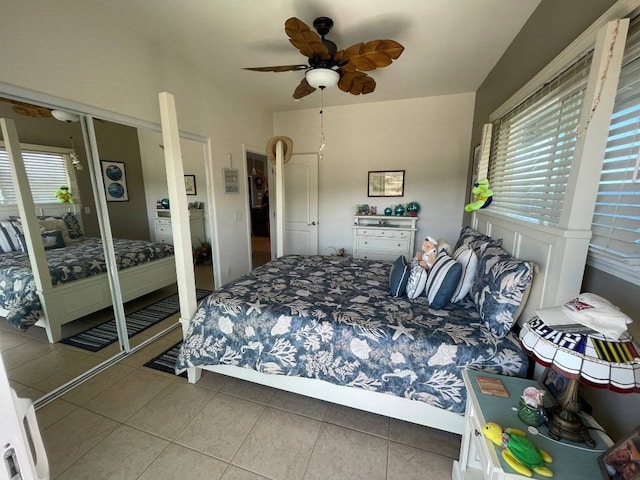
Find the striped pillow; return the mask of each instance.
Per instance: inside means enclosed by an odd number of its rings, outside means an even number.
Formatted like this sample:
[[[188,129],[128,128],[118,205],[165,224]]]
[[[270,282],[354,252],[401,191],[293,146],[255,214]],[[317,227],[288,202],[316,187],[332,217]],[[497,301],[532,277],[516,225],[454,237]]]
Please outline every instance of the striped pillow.
[[[463,245],[453,253],[452,258],[462,265],[462,272],[460,280],[451,300],[454,303],[458,302],[465,298],[469,292],[473,284],[475,278],[478,262],[478,258],[471,246],[467,245]]]
[[[17,233],[11,221],[0,221],[0,249],[2,253],[7,253],[20,250],[20,246],[18,238]]]
[[[427,271],[421,266],[416,258],[414,258],[411,263],[411,267],[409,279],[406,288],[406,294],[409,299],[414,299],[420,296],[424,291],[428,275]]]
[[[407,263],[403,255],[400,255],[393,264],[390,273],[389,283],[390,285],[390,294],[394,297],[400,297],[406,295],[406,288],[410,274],[410,264]]]
[[[425,290],[428,302],[433,309],[442,309],[449,303],[459,283],[462,273],[462,268],[461,264],[451,258],[445,251],[439,252],[433,265],[429,271]]]

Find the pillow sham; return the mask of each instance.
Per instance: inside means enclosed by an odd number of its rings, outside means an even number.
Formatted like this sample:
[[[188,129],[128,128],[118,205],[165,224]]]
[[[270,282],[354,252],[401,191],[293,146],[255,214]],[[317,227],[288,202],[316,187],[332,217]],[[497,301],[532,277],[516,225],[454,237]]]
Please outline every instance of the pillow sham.
[[[70,213],[66,213],[61,217],[66,225],[69,235],[73,239],[78,239],[83,236],[83,232],[78,220],[74,213],[68,212]]]
[[[425,288],[425,291],[429,305],[434,309],[442,309],[449,303],[460,280],[462,273],[462,268],[461,264],[451,258],[445,251],[439,252],[433,265],[429,271]]]
[[[471,289],[471,294],[477,309],[487,328],[499,338],[506,336],[514,325],[521,310],[521,306],[526,299],[533,277],[535,265],[531,262],[518,260],[500,247],[496,246],[487,246],[479,260],[476,276]]]
[[[57,230],[61,232],[63,240],[66,246],[73,243],[65,223],[62,219],[49,217],[48,219],[44,220],[39,220],[40,229],[48,231],[53,230]]]
[[[414,299],[424,292],[428,274],[424,268],[420,266],[419,262],[415,257],[411,263],[409,279],[406,288],[406,294],[409,299]]]
[[[390,281],[390,294],[394,297],[399,297],[405,295],[406,289],[410,274],[410,264],[407,264],[405,257],[401,254],[394,262],[391,269],[389,283]]]
[[[452,296],[451,302],[456,303],[462,300],[469,292],[474,281],[477,269],[478,262],[478,258],[471,246],[467,244],[460,247],[453,253],[452,258],[460,264],[462,268],[462,272],[460,280]]]
[[[49,231],[45,231],[41,233],[42,243],[43,241],[44,250],[49,250],[54,249],[61,248],[65,247],[61,231],[57,230],[53,230]],[[18,237],[22,252],[28,253],[27,243],[24,235],[20,234]]]
[[[474,251],[479,259],[488,245],[498,246],[502,246],[502,239],[495,240],[491,237],[481,233],[474,229],[468,226],[462,228],[459,237],[454,248],[454,252],[464,245],[469,245]]]
[[[1,253],[7,253],[20,250],[20,245],[15,228],[10,221],[0,221],[0,249]]]

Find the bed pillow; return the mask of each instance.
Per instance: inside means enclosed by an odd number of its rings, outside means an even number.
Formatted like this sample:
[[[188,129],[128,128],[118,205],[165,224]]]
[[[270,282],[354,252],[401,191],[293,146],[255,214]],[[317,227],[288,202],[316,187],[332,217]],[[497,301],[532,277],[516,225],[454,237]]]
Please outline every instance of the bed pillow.
[[[518,260],[500,247],[494,246],[488,246],[479,260],[476,276],[471,289],[471,294],[480,316],[484,321],[486,327],[499,338],[506,336],[512,328],[525,301],[531,285],[535,265],[531,262]]]
[[[468,226],[462,227],[462,230],[454,248],[454,252],[464,245],[470,246],[476,254],[479,259],[488,245],[497,246],[502,246],[502,239],[494,239],[491,237],[481,233],[474,229]]]
[[[62,220],[64,223],[70,239],[77,239],[82,237],[83,233],[80,225],[75,214],[70,212],[60,215],[37,216],[39,220]]]
[[[433,265],[429,271],[425,289],[425,291],[429,305],[434,309],[442,309],[449,303],[459,283],[462,273],[462,266],[456,261],[451,258],[445,251],[439,252]]]
[[[45,231],[41,233],[44,250],[50,250],[65,247],[61,231],[57,230],[53,230],[49,231]],[[18,237],[22,251],[26,253],[28,252],[25,236],[21,234]]]
[[[7,253],[20,250],[20,245],[15,228],[10,221],[0,221],[0,253]]]
[[[50,217],[45,220],[39,220],[39,224],[41,229],[46,231],[55,230],[60,231],[65,245],[69,245],[74,242],[69,233],[65,223],[62,219]]]
[[[471,246],[467,245],[463,245],[453,253],[452,258],[462,266],[462,272],[460,280],[456,289],[452,297],[451,302],[458,302],[465,298],[469,292],[474,281],[477,269],[478,262],[478,258]]]
[[[414,299],[424,292],[428,275],[426,270],[420,266],[419,262],[415,257],[411,263],[411,267],[410,274],[406,288],[406,294],[409,299]]]
[[[83,232],[81,227],[75,214],[69,212],[62,216],[63,220],[66,225],[69,235],[73,239],[78,239],[83,236]]]
[[[394,297],[399,297],[405,295],[406,289],[410,274],[410,264],[407,263],[405,257],[401,255],[395,261],[392,266],[390,274],[390,294]]]

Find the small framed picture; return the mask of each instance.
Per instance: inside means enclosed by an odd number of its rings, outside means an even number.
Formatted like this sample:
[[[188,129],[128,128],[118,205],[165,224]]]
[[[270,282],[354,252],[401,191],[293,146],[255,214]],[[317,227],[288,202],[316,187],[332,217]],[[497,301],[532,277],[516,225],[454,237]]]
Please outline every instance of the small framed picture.
[[[223,168],[223,174],[225,193],[239,193],[239,169]]]
[[[545,372],[543,380],[543,384],[556,400],[560,397],[566,388],[568,384],[568,379],[558,372],[548,367]]]
[[[400,197],[404,196],[404,182],[405,170],[397,170],[393,171],[368,171],[368,197]]]
[[[628,435],[619,441],[602,454],[598,459],[604,480],[636,480],[640,479],[640,426],[638,426]]]
[[[197,195],[195,175],[184,175],[185,187],[187,196],[188,195]]]
[[[106,196],[106,200],[109,202],[117,202],[128,201],[128,193],[126,180],[125,165],[123,162],[101,160],[102,172]]]

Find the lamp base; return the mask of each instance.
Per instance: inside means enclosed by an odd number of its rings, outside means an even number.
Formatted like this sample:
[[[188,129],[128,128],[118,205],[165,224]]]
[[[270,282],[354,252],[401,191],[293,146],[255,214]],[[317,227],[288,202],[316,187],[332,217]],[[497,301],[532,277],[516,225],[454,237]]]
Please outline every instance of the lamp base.
[[[563,438],[567,440],[579,443],[584,443],[591,448],[595,448],[596,443],[591,436],[588,429],[584,426],[580,418],[574,413],[560,407],[555,407],[547,411],[549,418],[547,425],[549,429],[550,437],[555,440]]]

